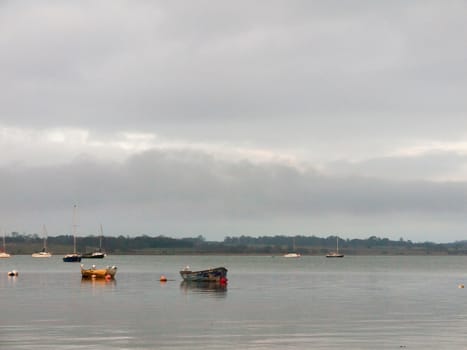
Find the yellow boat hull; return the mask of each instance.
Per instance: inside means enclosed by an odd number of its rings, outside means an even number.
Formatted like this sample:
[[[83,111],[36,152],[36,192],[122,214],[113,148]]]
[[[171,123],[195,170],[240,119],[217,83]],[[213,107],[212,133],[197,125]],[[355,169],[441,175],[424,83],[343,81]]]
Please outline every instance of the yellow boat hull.
[[[82,278],[87,279],[114,279],[117,271],[117,267],[115,266],[105,268],[101,269],[92,268],[88,269],[84,269],[82,265],[81,270]]]

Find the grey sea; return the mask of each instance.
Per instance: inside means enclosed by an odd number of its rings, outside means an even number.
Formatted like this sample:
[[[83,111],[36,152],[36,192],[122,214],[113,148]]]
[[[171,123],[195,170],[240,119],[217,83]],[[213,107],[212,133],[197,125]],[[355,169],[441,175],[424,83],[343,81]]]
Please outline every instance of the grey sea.
[[[0,260],[0,349],[312,349],[467,349],[467,288],[461,288],[467,281],[467,256],[425,256],[358,257],[348,256],[339,260],[305,256],[298,259],[264,256],[109,256],[103,260],[83,260],[83,264],[118,265],[118,273],[114,282],[82,282],[78,263],[62,263],[60,255],[45,259],[35,259],[28,256],[14,256]],[[189,264],[193,269],[220,266],[227,267],[229,283],[226,287],[212,285],[204,286],[183,284],[177,271]],[[7,272],[15,268],[19,273],[18,277],[7,277]],[[165,284],[159,281],[161,274],[169,278]]]

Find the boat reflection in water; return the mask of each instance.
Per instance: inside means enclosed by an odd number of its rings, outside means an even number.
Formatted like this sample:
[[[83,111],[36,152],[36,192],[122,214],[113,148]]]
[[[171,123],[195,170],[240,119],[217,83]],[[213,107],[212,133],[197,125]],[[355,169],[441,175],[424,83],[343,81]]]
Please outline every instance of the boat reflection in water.
[[[190,293],[197,294],[203,294],[210,295],[218,297],[222,297],[226,295],[227,289],[227,283],[212,282],[208,282],[182,281],[180,285],[180,289],[186,294]]]
[[[93,287],[100,288],[112,288],[116,286],[116,280],[114,279],[109,280],[103,279],[88,279],[82,278],[81,281],[81,286],[95,288]]]

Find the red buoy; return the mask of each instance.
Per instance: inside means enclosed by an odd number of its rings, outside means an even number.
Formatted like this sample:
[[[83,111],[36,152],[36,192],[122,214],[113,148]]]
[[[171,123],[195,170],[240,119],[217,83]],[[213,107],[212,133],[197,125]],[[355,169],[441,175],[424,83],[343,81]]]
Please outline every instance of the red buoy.
[[[167,280],[166,276],[162,275],[161,274],[160,281],[161,282],[167,282]]]

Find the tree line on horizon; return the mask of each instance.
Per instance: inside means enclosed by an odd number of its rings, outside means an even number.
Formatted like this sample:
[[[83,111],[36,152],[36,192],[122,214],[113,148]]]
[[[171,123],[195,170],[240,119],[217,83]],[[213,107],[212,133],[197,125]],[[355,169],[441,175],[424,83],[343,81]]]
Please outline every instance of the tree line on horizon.
[[[161,235],[157,236],[142,235],[134,237],[119,235],[120,236],[102,236],[102,249],[111,254],[263,254],[274,255],[287,253],[293,250],[304,255],[320,255],[335,249],[337,236],[333,235],[327,237],[307,236],[300,235],[292,236],[281,235],[252,237],[243,235],[238,237],[226,236],[223,241],[208,241],[201,235],[190,238],[173,238]],[[410,255],[423,254],[467,254],[467,241],[462,241],[450,243],[440,243],[426,242],[416,243],[402,238],[394,240],[372,236],[365,239],[339,239],[339,248],[341,252],[351,255],[366,254],[406,254]],[[13,232],[7,239],[7,250],[14,254],[29,254],[42,248],[43,238],[36,234],[29,235]],[[69,253],[73,246],[73,235],[61,235],[47,237],[47,247],[56,254]],[[77,251],[82,253],[92,251],[99,247],[99,236],[92,235],[77,237]]]

